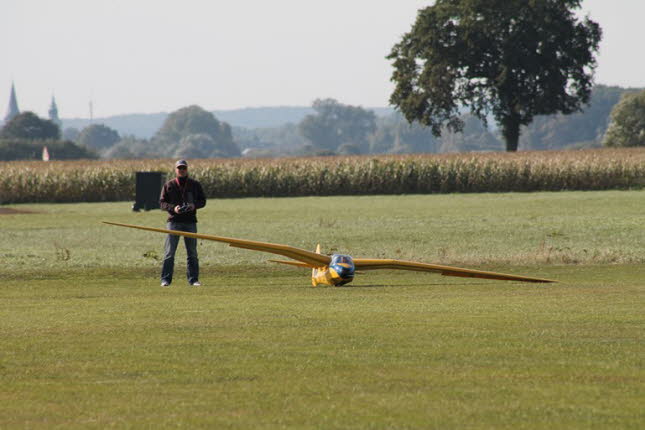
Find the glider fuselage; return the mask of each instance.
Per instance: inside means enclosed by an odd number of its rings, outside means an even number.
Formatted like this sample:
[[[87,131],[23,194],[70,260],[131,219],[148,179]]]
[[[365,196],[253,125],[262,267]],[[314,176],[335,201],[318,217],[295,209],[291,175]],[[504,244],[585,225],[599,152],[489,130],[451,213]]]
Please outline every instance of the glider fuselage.
[[[355,267],[353,260],[350,255],[337,254],[333,254],[329,265],[327,266],[312,269],[312,285],[315,286],[320,285],[341,286],[350,282],[354,279]]]

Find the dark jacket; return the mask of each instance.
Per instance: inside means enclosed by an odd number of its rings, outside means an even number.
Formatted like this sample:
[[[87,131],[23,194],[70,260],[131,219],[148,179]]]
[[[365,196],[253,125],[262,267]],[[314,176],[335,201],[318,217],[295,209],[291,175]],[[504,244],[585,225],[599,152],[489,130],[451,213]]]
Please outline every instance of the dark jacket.
[[[178,214],[174,212],[175,206],[190,203],[194,204],[196,209],[204,208],[206,200],[201,184],[197,181],[188,177],[186,178],[175,178],[165,183],[161,192],[160,203],[161,209],[167,211],[169,216],[167,221],[190,223],[197,223],[196,210]]]

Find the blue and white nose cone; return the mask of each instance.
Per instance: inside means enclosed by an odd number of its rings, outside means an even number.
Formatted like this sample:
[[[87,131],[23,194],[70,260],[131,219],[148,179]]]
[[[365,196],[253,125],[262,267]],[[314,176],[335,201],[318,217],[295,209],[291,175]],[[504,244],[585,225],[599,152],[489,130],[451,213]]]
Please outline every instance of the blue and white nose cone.
[[[329,266],[335,285],[340,286],[348,283],[353,280],[355,272],[355,266],[351,257],[347,255],[334,254],[331,258],[331,261]]]

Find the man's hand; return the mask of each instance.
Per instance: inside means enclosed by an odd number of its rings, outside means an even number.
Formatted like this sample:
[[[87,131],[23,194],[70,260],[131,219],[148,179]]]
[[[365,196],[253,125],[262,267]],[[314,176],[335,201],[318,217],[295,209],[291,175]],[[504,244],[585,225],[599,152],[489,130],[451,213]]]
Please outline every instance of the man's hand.
[[[178,206],[175,206],[173,210],[175,210],[173,211],[178,214],[182,213],[180,211],[181,206],[180,205],[176,205]],[[188,207],[189,211],[195,211],[196,209],[195,205],[191,203],[187,205],[189,206]]]

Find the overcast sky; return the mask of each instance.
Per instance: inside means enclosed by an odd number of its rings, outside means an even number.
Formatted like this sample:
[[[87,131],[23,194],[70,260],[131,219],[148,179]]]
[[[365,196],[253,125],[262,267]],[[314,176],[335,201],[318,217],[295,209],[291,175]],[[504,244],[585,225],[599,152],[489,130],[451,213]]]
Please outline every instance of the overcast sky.
[[[386,106],[393,87],[390,81],[391,64],[384,58],[403,33],[409,30],[419,9],[434,2],[415,0],[380,1],[368,0],[74,0],[2,0],[0,10],[0,117],[4,117],[8,104],[11,81],[15,82],[20,109],[46,116],[52,94],[56,96],[60,117],[89,117],[89,100],[93,101],[94,117],[131,113],[169,112],[191,104],[197,104],[209,110],[265,106],[308,106],[316,98],[332,97],[343,103],[369,107]],[[583,13],[600,23],[604,32],[596,78],[597,83],[626,86],[645,86],[645,57],[642,53],[642,22],[645,12],[645,0],[583,0]]]

